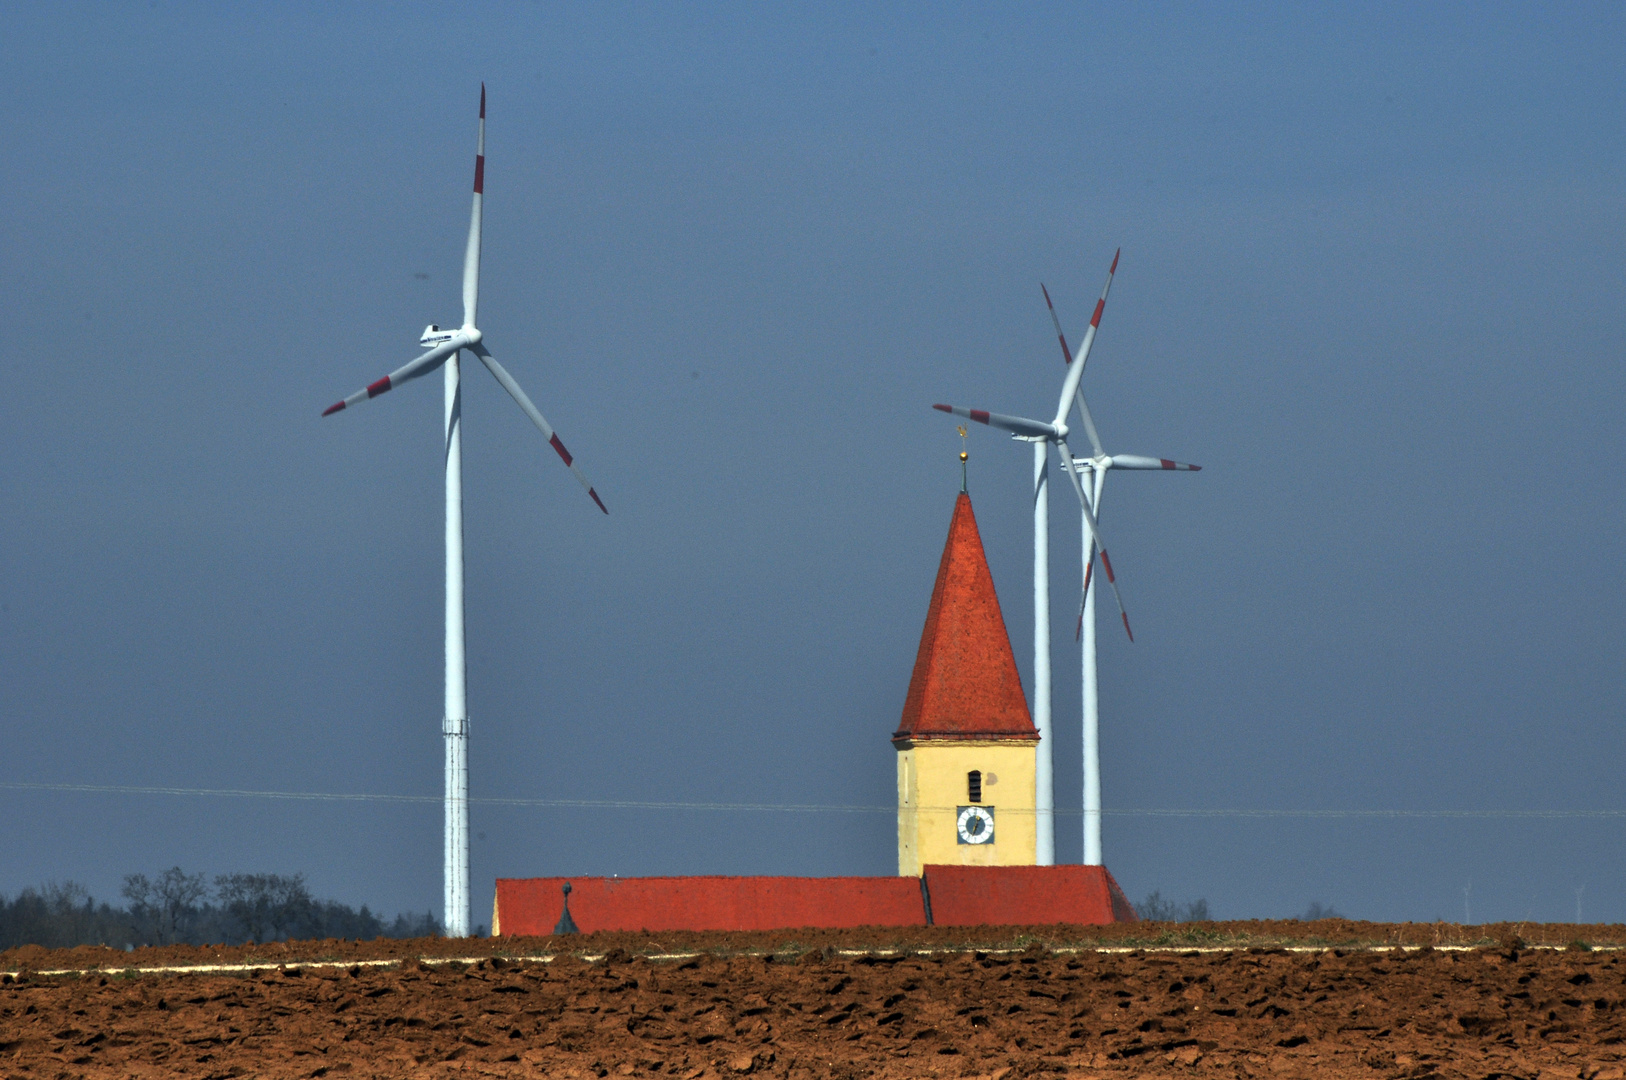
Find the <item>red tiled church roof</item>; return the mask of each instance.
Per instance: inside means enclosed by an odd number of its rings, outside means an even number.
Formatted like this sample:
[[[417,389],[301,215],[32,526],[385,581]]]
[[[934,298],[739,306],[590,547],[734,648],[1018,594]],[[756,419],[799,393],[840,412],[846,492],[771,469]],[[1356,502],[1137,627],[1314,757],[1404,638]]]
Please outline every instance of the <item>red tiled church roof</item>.
[[[1093,925],[1136,921],[1135,911],[1104,866],[965,866],[927,865],[922,877],[840,877],[836,878],[738,877],[571,878],[570,911],[580,931],[767,930],[806,927],[850,928],[861,926],[1016,926],[1059,923]],[[564,910],[563,877],[497,880],[492,931],[505,937],[549,935],[556,927]]]
[[[1037,740],[968,495],[961,491],[956,502],[900,724],[893,740],[1001,738]]]

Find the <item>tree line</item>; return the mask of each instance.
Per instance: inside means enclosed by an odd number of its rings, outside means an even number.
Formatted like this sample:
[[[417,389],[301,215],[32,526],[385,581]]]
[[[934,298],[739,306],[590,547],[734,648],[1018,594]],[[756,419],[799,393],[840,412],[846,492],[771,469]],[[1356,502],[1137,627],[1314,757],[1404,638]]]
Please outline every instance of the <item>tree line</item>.
[[[1202,898],[1184,903],[1162,897],[1160,891],[1153,891],[1140,902],[1133,904],[1139,918],[1146,921],[1167,922],[1195,922],[1210,921],[1211,917],[1206,899]],[[1315,921],[1325,919],[1336,919],[1345,917],[1329,904],[1325,905],[1318,901],[1312,901],[1303,914],[1287,917],[1301,921]]]
[[[224,873],[209,880],[203,873],[188,874],[177,865],[151,878],[144,874],[127,875],[121,888],[122,906],[96,901],[84,886],[71,881],[24,889],[13,899],[0,894],[0,950],[31,944],[51,948],[101,944],[121,949],[152,945],[221,943],[238,944],[325,938],[404,938],[440,935],[442,927],[432,912],[399,914],[389,921],[362,905],[359,910],[336,901],[314,899],[302,875]]]

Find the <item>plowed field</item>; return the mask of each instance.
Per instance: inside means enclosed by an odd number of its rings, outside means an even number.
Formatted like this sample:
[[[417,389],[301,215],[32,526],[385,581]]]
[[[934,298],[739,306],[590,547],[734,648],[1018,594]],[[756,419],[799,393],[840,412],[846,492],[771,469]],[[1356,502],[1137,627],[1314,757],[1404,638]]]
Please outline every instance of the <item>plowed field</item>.
[[[1310,943],[1342,938],[1342,947],[1295,951],[1283,924],[1205,924],[1178,928],[959,930],[811,932],[777,935],[611,935],[564,939],[358,943],[324,942],[228,949],[17,951],[0,955],[0,997],[0,1074],[22,1077],[490,1075],[850,1078],[1088,1076],[1541,1077],[1622,1080],[1626,1057],[1626,954],[1610,949],[1530,949],[1507,928],[1495,928],[1502,942],[1472,949],[1359,947],[1418,936],[1449,937],[1441,928],[1290,923]],[[285,965],[258,970],[142,973],[118,970],[125,964],[235,962],[253,956]],[[1527,941],[1585,931],[1593,942],[1617,940],[1621,928],[1523,928]],[[1122,952],[1130,936],[1167,945]],[[94,966],[104,969],[56,976],[44,971]]]

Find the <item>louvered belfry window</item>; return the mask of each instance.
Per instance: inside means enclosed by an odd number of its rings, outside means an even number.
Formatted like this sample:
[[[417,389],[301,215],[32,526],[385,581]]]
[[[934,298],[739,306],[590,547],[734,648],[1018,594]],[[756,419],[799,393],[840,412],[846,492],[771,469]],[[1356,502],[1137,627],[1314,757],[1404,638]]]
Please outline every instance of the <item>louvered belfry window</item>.
[[[975,804],[981,802],[982,792],[982,774],[980,770],[973,770],[968,773],[968,801]]]

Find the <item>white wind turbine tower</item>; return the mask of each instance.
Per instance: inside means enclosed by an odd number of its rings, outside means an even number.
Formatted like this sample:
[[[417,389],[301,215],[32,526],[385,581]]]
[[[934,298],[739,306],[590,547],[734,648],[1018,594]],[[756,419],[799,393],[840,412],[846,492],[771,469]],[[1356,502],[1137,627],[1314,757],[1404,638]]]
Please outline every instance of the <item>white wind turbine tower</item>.
[[[445,742],[444,881],[445,931],[450,937],[466,937],[470,931],[470,901],[467,750],[469,726],[467,709],[463,590],[464,586],[461,473],[461,401],[459,355],[465,349],[478,358],[540,430],[601,511],[608,511],[555,432],[514,379],[483,346],[483,334],[476,326],[481,239],[484,157],[485,89],[482,83],[471,217],[463,276],[464,324],[454,331],[429,324],[418,343],[429,349],[414,360],[323,411],[323,417],[377,396],[410,380],[444,367],[445,569],[445,712],[442,729]]]
[[[1090,528],[1082,532],[1083,593],[1076,636],[1081,638],[1083,709],[1083,839],[1084,865],[1102,865],[1100,760],[1099,755],[1099,710],[1094,592],[1091,588],[1094,544]],[[1200,471],[1201,467],[1160,458],[1106,454],[1081,389],[1077,389],[1075,402],[1093,451],[1093,457],[1073,459],[1073,467],[1085,477],[1084,492],[1087,496],[1086,525],[1091,511],[1098,521],[1105,476],[1110,469]],[[1106,296],[1105,288],[1075,365],[1047,291],[1041,285],[1066,363],[1082,372]],[[1111,571],[1104,549],[1101,557],[1110,579]]]
[[[1074,398],[1079,396],[1078,384],[1095,337],[1118,260],[1116,253],[1105,286],[1080,349],[1080,363],[1069,363],[1054,421],[1049,423],[937,403],[933,408],[1011,432],[1014,438],[1034,443],[1034,576],[1035,630],[1034,703],[1035,725],[1040,736],[1036,766],[1036,861],[1041,865],[1054,865],[1054,800],[1049,623],[1048,512],[1047,458],[1049,445],[1055,445],[1081,504],[1081,514],[1088,532],[1099,545],[1100,535],[1065,439],[1069,432],[1065,419]],[[1115,596],[1119,596],[1110,563],[1103,545],[1102,560]],[[1119,597],[1119,606],[1125,629],[1133,642],[1126,613]]]

